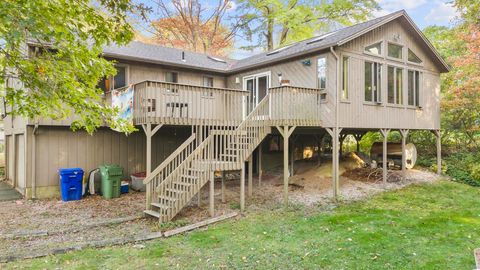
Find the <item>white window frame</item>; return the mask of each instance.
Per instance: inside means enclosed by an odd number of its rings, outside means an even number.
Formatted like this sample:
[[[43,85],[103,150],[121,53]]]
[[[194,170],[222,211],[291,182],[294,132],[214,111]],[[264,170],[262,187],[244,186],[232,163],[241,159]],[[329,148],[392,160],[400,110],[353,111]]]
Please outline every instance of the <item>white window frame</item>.
[[[377,41],[366,46],[364,46],[363,51],[364,54],[371,56],[382,58],[384,58],[385,52],[385,43],[383,39],[378,41]],[[375,54],[367,51],[366,48],[373,45],[377,44],[380,43],[381,53],[379,54]]]
[[[385,72],[384,70],[385,64],[382,62],[377,61],[373,60],[364,60],[363,69],[363,79],[364,77],[363,86],[363,96],[364,104],[375,105],[382,105],[383,103],[383,94],[382,92],[384,87],[383,82],[383,81],[385,77]],[[372,76],[371,80],[372,84],[372,100],[370,101],[365,100],[365,74],[366,70],[365,69],[365,64],[369,62],[372,66]],[[378,86],[380,86],[380,90],[376,89],[374,90],[373,86],[374,86],[375,77],[377,77]],[[379,67],[376,69],[381,71],[375,75],[374,70],[374,66],[376,63]],[[377,93],[377,100],[374,100],[374,96],[375,90]]]
[[[254,91],[255,98],[254,102],[255,106],[261,101],[259,100],[258,99],[258,78],[261,77],[267,77],[267,83],[266,96],[267,94],[268,96],[271,85],[271,71],[267,71],[263,72],[249,75],[242,78],[242,89],[246,91],[250,91],[247,88],[247,81],[252,79],[254,80],[255,88],[255,93]],[[246,116],[248,101],[247,99],[248,97],[244,97],[243,102],[243,111],[244,119]]]
[[[350,99],[350,87],[349,82],[350,84],[350,66],[351,66],[350,62],[351,57],[347,55],[341,55],[341,77],[342,75],[341,84],[342,84],[341,91],[341,100],[344,101],[349,101]],[[345,81],[344,71],[345,73],[344,66],[344,58],[347,58],[347,77]],[[343,93],[346,92],[346,97],[343,97]],[[345,88],[346,86],[346,90]]]
[[[324,90],[326,90],[328,87],[328,55],[326,54],[322,54],[317,57],[315,63],[315,67],[316,75],[315,73],[316,85],[317,89]],[[323,88],[320,87],[318,75],[319,68],[318,67],[318,62],[320,58],[324,58],[325,60],[325,87]]]
[[[416,52],[415,54],[415,51],[408,47],[407,48],[406,62],[409,64],[418,66],[423,67],[424,65],[424,61],[421,57],[420,58]],[[413,52],[421,61],[420,63],[413,62],[409,61],[408,56],[409,50]]]
[[[391,41],[387,41],[386,43],[385,54],[386,59],[401,62],[405,62],[405,50],[406,46],[404,44],[396,42]],[[401,58],[397,58],[389,56],[388,53],[388,45],[391,45],[389,44],[398,45],[396,46],[401,46]]]
[[[408,92],[408,87],[405,87],[405,71],[407,68],[403,66],[397,65],[387,64],[386,79],[386,103],[390,106],[394,106],[403,107],[405,104],[405,90],[406,88]],[[394,102],[390,103],[388,99],[388,93],[389,89],[388,84],[388,74],[389,76],[388,68],[390,67],[394,68],[394,76],[393,80],[394,86]],[[398,92],[397,85],[397,72],[398,68],[402,70],[402,94],[401,92],[402,103],[398,103],[397,96],[397,90]],[[407,75],[408,77],[408,72]]]
[[[422,107],[422,91],[424,88],[423,84],[423,80],[424,72],[420,70],[411,68],[407,68],[407,98],[406,103],[405,105],[409,108],[421,109]],[[414,74],[414,82],[413,87],[414,85],[413,94],[413,99],[414,103],[413,105],[408,104],[408,100],[409,96],[408,89],[409,82],[408,81],[408,75],[411,70]],[[418,100],[418,104],[415,104],[416,102],[416,87],[415,83],[416,73],[417,71],[419,75],[419,81]]]

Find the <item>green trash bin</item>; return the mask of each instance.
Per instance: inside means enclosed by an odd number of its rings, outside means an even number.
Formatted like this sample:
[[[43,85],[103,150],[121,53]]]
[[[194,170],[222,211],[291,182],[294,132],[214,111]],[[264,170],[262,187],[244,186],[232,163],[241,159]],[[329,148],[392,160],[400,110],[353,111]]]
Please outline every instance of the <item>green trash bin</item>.
[[[102,179],[101,186],[102,196],[107,199],[115,198],[120,197],[121,189],[121,179],[123,175],[123,168],[117,165],[100,165],[101,179]]]

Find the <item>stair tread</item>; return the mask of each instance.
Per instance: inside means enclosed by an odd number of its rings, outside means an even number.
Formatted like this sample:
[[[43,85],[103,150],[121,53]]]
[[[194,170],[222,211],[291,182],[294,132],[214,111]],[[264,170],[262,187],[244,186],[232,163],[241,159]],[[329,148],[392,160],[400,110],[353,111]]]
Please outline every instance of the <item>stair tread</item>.
[[[178,182],[174,182],[173,184],[185,186],[190,186],[193,184],[191,183],[180,181],[176,181]]]
[[[159,195],[158,198],[161,199],[173,201],[177,200],[179,198],[175,197],[167,196],[163,195]]]
[[[239,155],[235,154],[223,154],[225,153],[221,154],[221,156],[230,157],[236,157]]]
[[[188,175],[183,175],[180,177],[185,178],[193,179],[197,179],[200,177],[196,176]]]
[[[166,191],[170,192],[179,193],[183,193],[184,191],[183,190],[179,190],[172,188],[167,188]]]
[[[151,202],[151,205],[156,207],[158,208],[165,209],[169,209],[169,206],[166,205],[161,203],[157,203],[153,202],[152,204]],[[149,211],[148,209],[147,211]]]
[[[144,213],[151,216],[158,218],[160,218],[161,214],[155,211],[151,210],[144,210]]]

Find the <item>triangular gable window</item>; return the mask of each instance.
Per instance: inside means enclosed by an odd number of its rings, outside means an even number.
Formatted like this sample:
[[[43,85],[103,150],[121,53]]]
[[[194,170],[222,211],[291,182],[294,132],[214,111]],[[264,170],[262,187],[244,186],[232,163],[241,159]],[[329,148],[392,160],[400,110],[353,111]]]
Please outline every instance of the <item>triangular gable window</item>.
[[[414,63],[418,63],[418,64],[422,63],[422,61],[412,50],[408,49],[408,61]]]
[[[383,54],[382,53],[382,42],[378,42],[378,43],[373,44],[366,47],[365,48],[365,52],[372,54],[379,55]]]

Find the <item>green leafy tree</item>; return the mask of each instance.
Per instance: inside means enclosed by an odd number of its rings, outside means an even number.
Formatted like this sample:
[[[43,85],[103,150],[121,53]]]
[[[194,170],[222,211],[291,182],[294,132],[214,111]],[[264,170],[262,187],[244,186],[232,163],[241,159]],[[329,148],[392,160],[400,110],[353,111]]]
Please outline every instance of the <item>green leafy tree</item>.
[[[262,46],[269,50],[297,41],[312,37],[318,32],[325,32],[330,30],[335,24],[348,25],[367,19],[370,16],[372,11],[378,9],[378,3],[374,0],[333,0],[329,1],[323,0],[319,1],[307,0],[239,0],[239,8],[246,12],[241,17],[245,25],[251,26],[246,29],[246,37],[250,40],[257,36],[258,43],[246,48]]]
[[[104,123],[126,132],[132,131],[133,127],[126,122],[113,120],[117,111],[102,101],[102,91],[96,87],[101,77],[115,74],[113,63],[101,58],[102,48],[105,44],[115,43],[121,45],[129,42],[133,37],[133,32],[128,20],[131,14],[143,16],[149,10],[141,4],[133,4],[128,0],[98,0],[94,2],[87,0],[1,0],[0,5],[0,86],[7,105],[11,108],[8,113],[33,119],[41,117],[60,119],[73,115],[79,116],[72,126],[74,130],[82,128],[91,133]],[[12,87],[6,81],[20,81],[23,87]],[[33,50],[26,46],[27,43],[34,44],[37,49]]]

